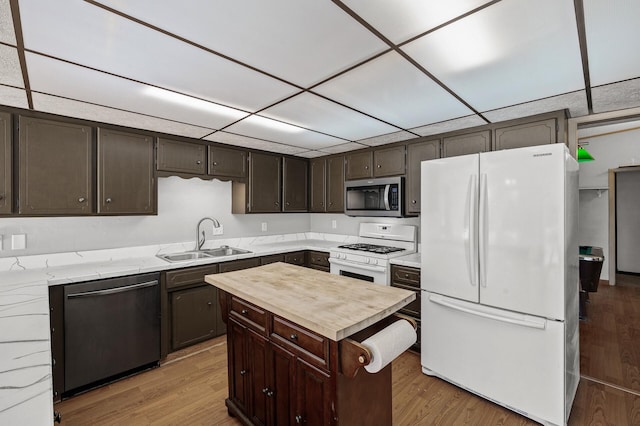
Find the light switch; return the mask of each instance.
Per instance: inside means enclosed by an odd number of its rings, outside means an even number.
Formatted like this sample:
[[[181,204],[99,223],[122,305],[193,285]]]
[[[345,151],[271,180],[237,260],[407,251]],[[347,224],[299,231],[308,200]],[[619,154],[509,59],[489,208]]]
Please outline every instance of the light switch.
[[[336,229],[337,227],[337,220],[332,220],[331,224],[332,228],[332,229]]]
[[[26,249],[26,234],[17,234],[11,236],[11,249],[14,250],[19,250]]]

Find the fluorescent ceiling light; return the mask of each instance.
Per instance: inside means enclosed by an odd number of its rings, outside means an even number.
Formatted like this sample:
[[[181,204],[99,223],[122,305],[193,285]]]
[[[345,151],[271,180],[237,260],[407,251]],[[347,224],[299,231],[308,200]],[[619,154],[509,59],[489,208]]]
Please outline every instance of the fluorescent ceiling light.
[[[252,115],[244,119],[243,121],[248,123],[257,125],[262,127],[266,127],[271,129],[284,132],[293,133],[302,132],[306,130],[306,129],[286,123],[279,121],[256,115]]]
[[[211,102],[205,101],[200,99],[155,87],[148,86],[143,89],[143,94],[150,96],[172,103],[217,114],[234,118],[238,118],[248,113],[242,111],[227,107]]]

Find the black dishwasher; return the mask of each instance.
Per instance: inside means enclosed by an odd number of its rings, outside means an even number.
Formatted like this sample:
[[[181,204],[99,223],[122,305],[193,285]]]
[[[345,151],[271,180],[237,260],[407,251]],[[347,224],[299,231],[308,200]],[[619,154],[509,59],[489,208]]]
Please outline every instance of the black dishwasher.
[[[65,392],[81,390],[132,370],[150,367],[157,364],[160,358],[160,298],[159,273],[151,273],[68,285],[64,287],[65,360],[64,385]]]

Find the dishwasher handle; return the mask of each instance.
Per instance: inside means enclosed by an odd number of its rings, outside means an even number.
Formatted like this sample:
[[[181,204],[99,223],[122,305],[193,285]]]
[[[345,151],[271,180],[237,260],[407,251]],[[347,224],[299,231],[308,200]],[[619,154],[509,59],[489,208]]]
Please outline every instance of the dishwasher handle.
[[[90,297],[106,295],[121,293],[125,292],[158,285],[158,281],[154,280],[137,284],[119,287],[107,289],[76,293],[71,293],[67,295],[68,300],[69,299],[73,298]]]

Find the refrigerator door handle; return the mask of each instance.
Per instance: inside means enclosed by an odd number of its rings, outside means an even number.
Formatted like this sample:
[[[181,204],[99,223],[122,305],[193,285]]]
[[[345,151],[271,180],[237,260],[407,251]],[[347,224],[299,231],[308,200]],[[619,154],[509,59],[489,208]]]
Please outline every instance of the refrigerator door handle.
[[[468,212],[468,230],[469,234],[467,258],[468,267],[471,286],[475,287],[478,283],[478,268],[477,263],[473,262],[477,259],[477,254],[476,250],[477,246],[477,234],[476,225],[478,212],[476,194],[477,194],[476,175],[472,174],[470,177],[468,192],[468,199],[467,199],[469,207]]]
[[[486,242],[487,238],[486,233],[487,226],[486,226],[488,202],[487,197],[488,197],[487,186],[487,176],[484,172],[480,177],[480,190],[479,213],[479,230],[478,235],[479,265],[480,287],[487,287],[486,276],[487,263],[486,254]]]
[[[455,310],[467,313],[473,315],[485,318],[516,325],[543,330],[546,329],[546,320],[541,318],[527,317],[521,319],[492,313],[475,310],[475,309],[459,305],[438,295],[433,294],[429,296],[429,301],[442,306]]]

